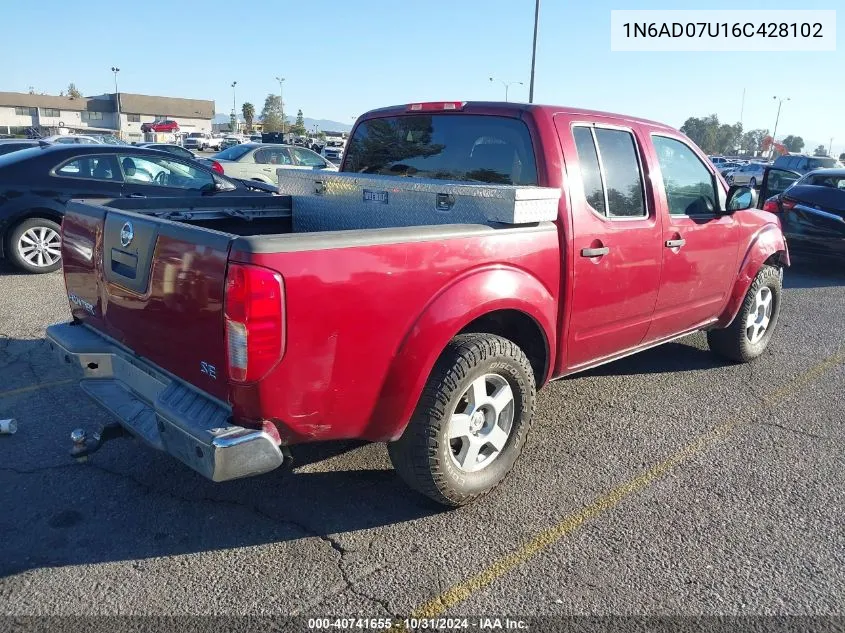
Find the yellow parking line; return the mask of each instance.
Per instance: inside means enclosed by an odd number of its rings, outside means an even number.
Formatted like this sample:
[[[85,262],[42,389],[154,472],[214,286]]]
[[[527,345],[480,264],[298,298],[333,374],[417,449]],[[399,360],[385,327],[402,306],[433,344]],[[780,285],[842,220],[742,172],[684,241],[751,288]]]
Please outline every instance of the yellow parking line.
[[[673,455],[644,473],[603,495],[588,506],[566,517],[558,523],[542,532],[514,552],[501,558],[474,576],[455,585],[441,594],[436,596],[416,609],[412,618],[432,618],[440,615],[453,606],[460,603],[545,549],[559,541],[579,528],[587,521],[615,507],[624,499],[645,488],[672,468],[687,460],[707,446],[728,435],[745,418],[740,410],[734,420],[722,424],[702,435]],[[767,404],[774,404],[816,378],[832,367],[845,361],[845,353],[840,353],[824,360],[762,400]],[[751,412],[755,407],[750,407],[747,412]]]
[[[35,391],[52,387],[68,384],[75,382],[75,379],[64,379],[64,380],[42,383],[16,389],[9,390],[4,392],[0,392],[0,399],[12,396]]]

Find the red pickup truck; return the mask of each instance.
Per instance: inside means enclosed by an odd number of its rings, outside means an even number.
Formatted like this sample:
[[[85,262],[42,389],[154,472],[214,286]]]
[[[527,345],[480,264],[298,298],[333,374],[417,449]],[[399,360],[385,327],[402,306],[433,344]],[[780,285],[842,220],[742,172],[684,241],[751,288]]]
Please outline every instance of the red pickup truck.
[[[73,204],[63,221],[64,274],[74,322],[48,327],[50,345],[82,373],[81,389],[116,416],[123,428],[217,482],[267,472],[285,463],[295,443],[354,438],[386,442],[396,471],[411,487],[446,505],[461,505],[489,491],[507,475],[524,445],[534,410],[536,389],[548,382],[704,329],[712,351],[734,362],[751,361],[765,350],[778,320],[783,270],[790,260],[776,215],[757,209],[757,193],[746,187],[729,188],[704,154],[685,136],[666,125],[631,117],[560,107],[498,103],[437,102],[381,109],[363,115],[354,126],[340,172],[384,178],[396,187],[434,181],[558,189],[555,221],[450,223],[451,197],[437,195],[439,223],[425,210],[417,225],[392,226],[388,193],[363,192],[379,228],[360,227],[359,206],[336,210],[335,225],[305,232],[297,223],[298,196],[291,197],[291,218],[253,219],[234,210],[215,219]]]

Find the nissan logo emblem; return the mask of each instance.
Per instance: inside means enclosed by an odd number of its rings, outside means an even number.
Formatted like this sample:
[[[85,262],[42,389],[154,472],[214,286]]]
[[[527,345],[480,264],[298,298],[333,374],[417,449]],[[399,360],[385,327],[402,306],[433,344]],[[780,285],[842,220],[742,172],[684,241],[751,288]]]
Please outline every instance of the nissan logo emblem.
[[[127,221],[121,228],[120,237],[120,242],[123,247],[127,247],[132,241],[134,237],[134,232],[133,228],[132,223]]]

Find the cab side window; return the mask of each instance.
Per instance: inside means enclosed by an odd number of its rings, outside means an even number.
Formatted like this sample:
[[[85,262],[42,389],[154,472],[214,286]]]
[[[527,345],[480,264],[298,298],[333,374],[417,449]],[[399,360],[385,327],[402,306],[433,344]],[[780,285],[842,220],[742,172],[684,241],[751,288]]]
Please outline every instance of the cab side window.
[[[700,216],[713,216],[717,207],[715,183],[713,175],[690,147],[676,139],[656,135],[652,137],[660,168],[670,214],[675,215]]]

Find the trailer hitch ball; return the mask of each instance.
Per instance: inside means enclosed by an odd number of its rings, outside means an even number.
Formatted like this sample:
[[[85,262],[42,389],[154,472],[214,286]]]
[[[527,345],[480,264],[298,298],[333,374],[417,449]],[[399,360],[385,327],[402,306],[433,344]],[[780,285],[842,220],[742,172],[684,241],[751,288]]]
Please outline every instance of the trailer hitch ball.
[[[79,428],[71,431],[71,440],[73,444],[71,452],[71,456],[79,462],[84,462],[88,460],[87,449],[87,435],[84,429]]]

